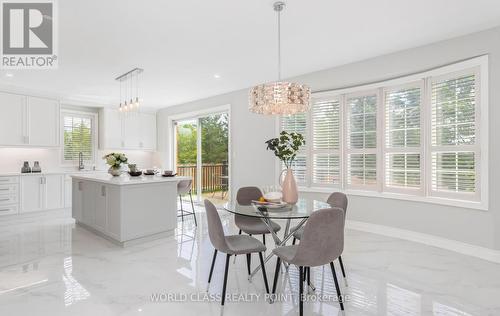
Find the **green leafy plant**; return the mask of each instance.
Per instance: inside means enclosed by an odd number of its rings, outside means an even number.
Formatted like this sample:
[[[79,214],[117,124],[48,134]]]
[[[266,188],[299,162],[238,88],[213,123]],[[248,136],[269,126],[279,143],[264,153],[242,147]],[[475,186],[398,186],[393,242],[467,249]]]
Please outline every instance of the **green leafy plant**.
[[[270,150],[274,152],[275,156],[279,158],[284,163],[287,168],[290,168],[301,146],[305,145],[305,140],[303,136],[299,133],[282,131],[279,136],[280,137],[270,139],[264,143],[268,144],[267,145],[267,150]]]
[[[123,153],[111,153],[106,155],[102,158],[106,160],[106,164],[108,164],[111,168],[115,169],[119,169],[121,166],[121,164],[123,164],[127,163],[128,159]]]

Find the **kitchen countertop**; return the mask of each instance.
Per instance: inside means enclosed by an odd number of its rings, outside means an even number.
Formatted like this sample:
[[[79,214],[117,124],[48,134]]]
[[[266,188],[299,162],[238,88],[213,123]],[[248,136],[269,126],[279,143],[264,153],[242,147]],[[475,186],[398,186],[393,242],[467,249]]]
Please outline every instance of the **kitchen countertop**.
[[[173,182],[177,182],[181,180],[190,180],[190,177],[177,176],[173,177],[164,177],[156,175],[154,176],[146,176],[144,175],[136,177],[132,177],[127,174],[123,174],[117,177],[112,176],[106,173],[100,173],[98,174],[73,174],[70,176],[74,179],[77,179],[102,183],[116,185],[126,185],[147,184],[152,183]]]

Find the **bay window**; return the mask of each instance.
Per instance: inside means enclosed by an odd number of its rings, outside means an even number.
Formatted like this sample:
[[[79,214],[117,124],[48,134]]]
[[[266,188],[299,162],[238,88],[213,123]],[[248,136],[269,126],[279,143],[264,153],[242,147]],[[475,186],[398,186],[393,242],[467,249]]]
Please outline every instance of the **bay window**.
[[[482,117],[487,111],[487,57],[479,57],[470,60],[421,73],[379,83],[313,94],[312,106],[309,112],[280,118],[280,129],[304,134],[306,145],[301,150],[293,167],[299,186],[305,191],[325,191],[331,188],[356,194],[379,195],[387,197],[455,205],[487,209],[487,117]]]

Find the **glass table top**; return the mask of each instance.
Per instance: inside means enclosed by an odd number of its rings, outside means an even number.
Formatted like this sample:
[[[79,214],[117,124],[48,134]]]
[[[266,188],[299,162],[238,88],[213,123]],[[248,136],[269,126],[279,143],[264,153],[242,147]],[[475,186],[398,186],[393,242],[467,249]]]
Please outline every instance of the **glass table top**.
[[[232,213],[240,215],[259,218],[263,218],[265,217],[273,219],[299,219],[308,218],[314,211],[325,208],[329,208],[331,207],[328,203],[321,201],[308,198],[299,198],[297,204],[293,205],[286,205],[285,207],[277,209],[269,209],[265,207],[254,205],[240,205],[236,201],[225,203],[224,209]]]

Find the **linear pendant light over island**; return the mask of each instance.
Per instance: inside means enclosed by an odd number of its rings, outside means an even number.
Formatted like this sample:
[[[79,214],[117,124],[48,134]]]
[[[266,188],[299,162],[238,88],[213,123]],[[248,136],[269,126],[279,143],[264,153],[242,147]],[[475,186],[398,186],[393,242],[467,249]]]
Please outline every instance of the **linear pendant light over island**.
[[[275,2],[273,8],[277,12],[278,22],[278,81],[254,86],[249,92],[249,110],[255,113],[269,115],[289,115],[308,111],[310,108],[311,90],[307,85],[291,82],[281,81],[281,38],[280,15],[285,6],[285,2]]]

